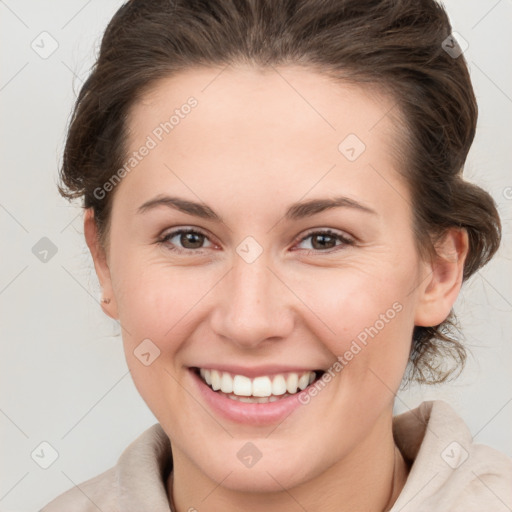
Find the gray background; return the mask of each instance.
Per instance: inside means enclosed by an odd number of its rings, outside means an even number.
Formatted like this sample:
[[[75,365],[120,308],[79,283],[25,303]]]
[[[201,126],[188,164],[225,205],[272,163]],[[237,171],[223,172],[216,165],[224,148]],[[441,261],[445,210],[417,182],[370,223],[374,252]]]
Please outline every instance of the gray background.
[[[1,172],[0,209],[2,260],[0,272],[1,340],[0,375],[0,424],[2,453],[0,459],[0,511],[7,512],[36,510],[56,495],[114,465],[122,450],[141,432],[156,421],[136,391],[126,365],[116,323],[104,316],[98,303],[100,291],[83,235],[81,207],[68,203],[57,194],[56,182],[67,122],[75,96],[87,73],[107,22],[122,3],[118,1],[76,0],[46,1],[0,0],[0,44]],[[496,258],[466,284],[456,306],[471,354],[465,372],[456,382],[433,388],[414,388],[399,394],[395,412],[406,411],[426,399],[446,399],[464,419],[477,442],[488,444],[512,456],[512,357],[511,330],[512,288],[510,266],[512,183],[511,167],[512,75],[512,0],[452,0],[445,2],[455,30],[469,43],[466,53],[480,107],[479,130],[466,167],[466,177],[486,188],[497,201],[504,223],[504,242]],[[51,463],[52,448],[40,444],[47,441],[59,456],[46,470],[39,466]]]

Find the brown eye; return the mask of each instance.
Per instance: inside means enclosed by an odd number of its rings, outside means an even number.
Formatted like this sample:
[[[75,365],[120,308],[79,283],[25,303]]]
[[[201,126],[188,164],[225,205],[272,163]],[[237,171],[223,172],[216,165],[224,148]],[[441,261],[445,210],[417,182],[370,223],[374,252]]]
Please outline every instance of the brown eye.
[[[188,232],[180,234],[180,242],[184,248],[189,249],[196,249],[201,248],[205,238],[202,234],[194,232]]]
[[[329,230],[310,232],[309,234],[301,239],[299,243],[299,246],[306,243],[307,247],[300,247],[311,252],[327,252],[332,249],[340,248],[340,249],[346,246],[354,244],[354,240],[340,233]]]
[[[183,253],[189,251],[193,253],[195,252],[199,252],[203,249],[211,247],[212,245],[207,236],[199,231],[191,229],[178,229],[167,234],[160,240],[158,242],[170,250]]]
[[[328,249],[332,248],[336,246],[336,238],[330,235],[320,233],[312,235],[312,242],[311,244],[314,249]]]

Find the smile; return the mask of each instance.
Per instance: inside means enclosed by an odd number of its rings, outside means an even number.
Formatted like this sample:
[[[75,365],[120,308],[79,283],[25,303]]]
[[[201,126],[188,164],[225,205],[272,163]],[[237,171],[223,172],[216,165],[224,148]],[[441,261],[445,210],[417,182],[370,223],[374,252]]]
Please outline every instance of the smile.
[[[196,373],[212,390],[233,400],[248,403],[265,403],[274,402],[296,394],[305,389],[322,375],[323,371],[315,371],[289,372],[272,375],[263,375],[252,378],[242,375],[233,374],[229,372],[203,368],[196,368]]]

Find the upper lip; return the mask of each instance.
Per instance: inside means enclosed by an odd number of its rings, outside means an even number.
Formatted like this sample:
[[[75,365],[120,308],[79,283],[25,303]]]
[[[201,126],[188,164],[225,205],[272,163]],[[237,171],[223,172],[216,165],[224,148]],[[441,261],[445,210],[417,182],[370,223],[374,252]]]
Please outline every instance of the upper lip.
[[[242,375],[250,378],[254,378],[259,376],[274,375],[293,372],[296,373],[302,373],[312,371],[324,371],[319,368],[314,368],[303,366],[268,365],[262,366],[255,366],[249,367],[237,365],[230,365],[222,364],[224,365],[204,363],[190,368],[199,368],[212,370],[216,370],[220,372],[226,372],[235,375]]]

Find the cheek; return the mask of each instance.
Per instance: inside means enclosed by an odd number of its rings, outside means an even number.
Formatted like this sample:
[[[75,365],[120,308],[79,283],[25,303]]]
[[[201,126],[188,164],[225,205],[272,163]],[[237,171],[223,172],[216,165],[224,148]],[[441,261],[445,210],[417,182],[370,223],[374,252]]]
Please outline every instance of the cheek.
[[[339,362],[334,372],[341,375],[347,390],[357,388],[362,397],[365,389],[369,398],[378,394],[389,396],[388,389],[395,390],[399,387],[409,356],[414,325],[415,293],[410,293],[416,277],[416,268],[412,262],[409,266],[388,264],[382,261],[371,264],[367,262],[363,265],[337,269],[322,273],[317,272],[314,280],[302,275],[300,293],[309,298],[307,303],[315,312],[318,318],[315,323],[317,336]]]
[[[414,269],[402,270],[393,269],[392,265],[368,266],[364,268],[354,266],[340,269],[330,269],[323,273],[318,272],[310,277],[303,275],[297,281],[296,288],[302,296],[307,298],[306,303],[334,334],[334,338],[340,341],[359,337],[362,342],[365,337],[364,333],[370,330],[375,336],[375,330],[391,332],[402,327],[404,322],[410,323],[412,316],[411,300],[415,299],[411,292],[411,284],[414,278]]]
[[[176,335],[186,328],[194,314],[195,307],[202,302],[216,282],[211,269],[180,266],[172,266],[163,257],[147,258],[134,256],[118,262],[117,274],[113,279],[120,320],[126,328],[128,336],[134,332],[138,338],[144,337],[164,342],[167,348],[172,347],[172,340],[181,338]]]
[[[140,395],[161,423],[175,426],[176,419],[167,417],[169,410],[168,403],[174,404],[172,409],[185,407],[186,396],[177,382],[181,380],[183,363],[180,351],[190,338],[199,319],[200,309],[198,305],[205,296],[212,285],[205,272],[179,267],[174,268],[160,260],[134,257],[117,260],[116,274],[112,276],[122,330],[122,335],[125,357],[135,385]]]

